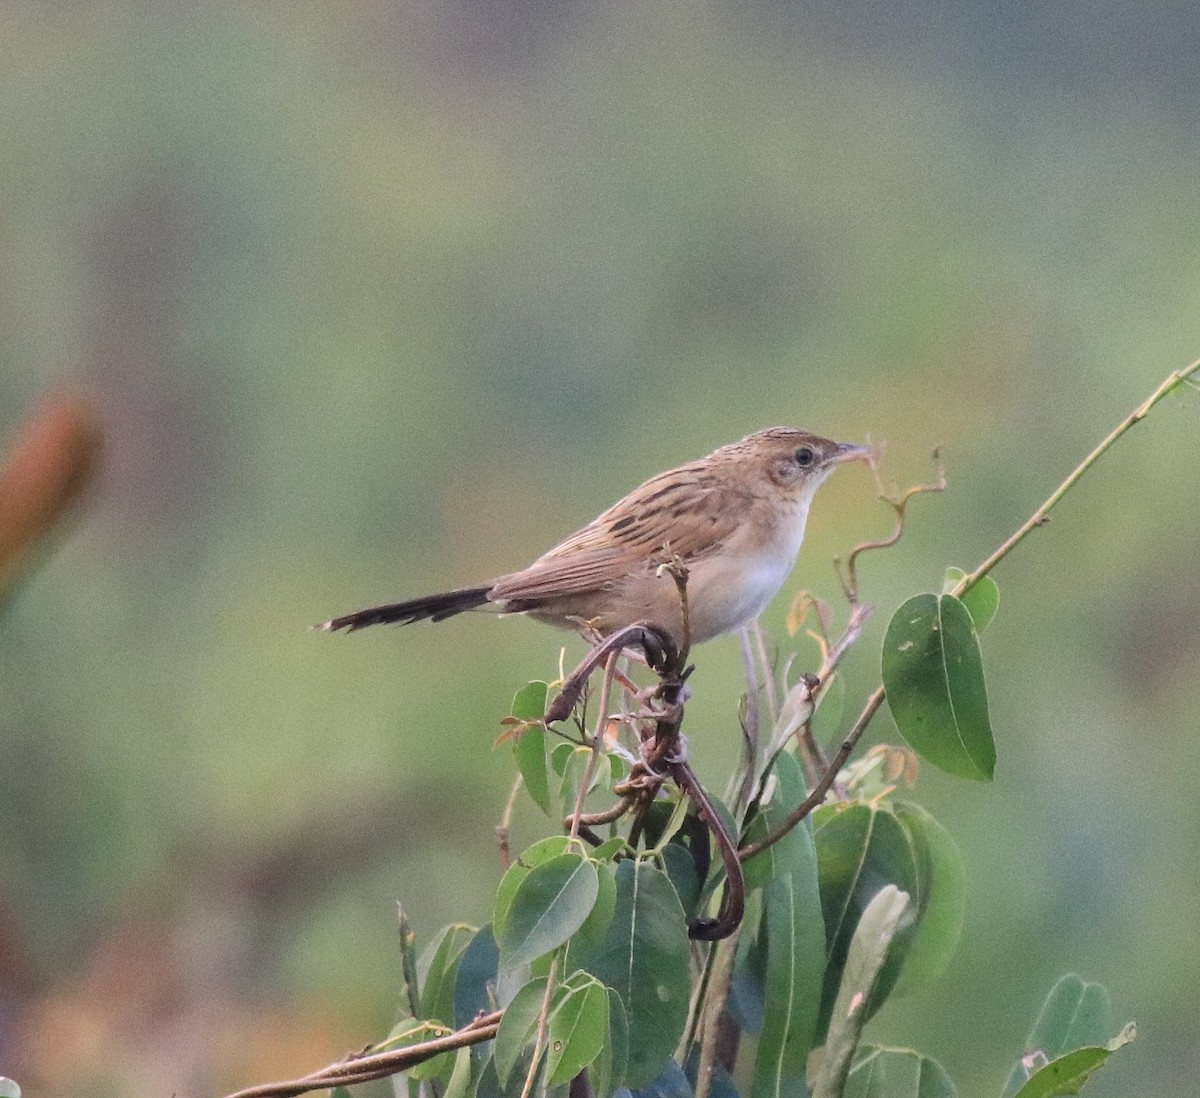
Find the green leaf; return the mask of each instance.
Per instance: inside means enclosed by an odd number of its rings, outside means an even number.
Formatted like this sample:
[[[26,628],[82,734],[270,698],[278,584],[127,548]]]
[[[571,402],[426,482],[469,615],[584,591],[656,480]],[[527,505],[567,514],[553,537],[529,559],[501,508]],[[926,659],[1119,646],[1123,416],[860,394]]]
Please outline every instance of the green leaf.
[[[418,972],[421,978],[421,995],[420,1012],[423,1020],[434,1020],[449,1025],[454,1022],[454,990],[457,962],[476,932],[475,928],[460,924],[453,924],[443,929],[422,954],[418,964]]]
[[[868,1014],[867,1010],[886,962],[892,942],[910,916],[909,896],[890,884],[879,890],[863,914],[851,942],[842,980],[833,1008],[822,1060],[814,1085],[812,1098],[842,1098],[853,1055]]]
[[[1130,1022],[1118,1036],[1101,1047],[1080,1048],[1059,1057],[1034,1072],[1027,1081],[1016,1093],[1015,1098],[1056,1098],[1060,1096],[1077,1094],[1093,1073],[1105,1064],[1112,1053],[1132,1041],[1136,1035],[1136,1028]]]
[[[7,1077],[0,1077],[0,1098],[21,1098],[21,1089],[15,1081]]]
[[[534,680],[518,691],[514,697],[511,709],[511,716],[520,722],[528,722],[517,738],[514,747],[515,758],[526,788],[534,802],[549,815],[551,808],[546,753],[546,735],[544,727],[537,724],[544,717],[547,691],[547,683]]]
[[[815,851],[806,825],[796,828],[804,833],[812,856],[808,872],[795,872],[776,878],[767,887],[765,901],[767,949],[763,1023],[755,1063],[751,1094],[755,1098],[803,1093],[808,1055],[814,1046],[820,1001],[819,991],[825,966],[825,935],[817,884]]]
[[[593,956],[603,941],[615,910],[617,890],[616,886],[615,871],[609,862],[593,863],[597,873],[598,891],[592,910],[578,930],[571,937],[568,944],[565,972],[585,967],[589,958]]]
[[[893,993],[905,994],[929,983],[945,971],[957,947],[962,928],[965,904],[966,874],[958,848],[946,830],[921,806],[906,802],[894,802],[893,811],[912,841],[918,874],[916,897],[917,917],[915,928],[904,957],[903,966]]]
[[[735,1024],[746,1033],[755,1036],[761,1035],[764,1019],[764,1009],[767,968],[767,945],[766,912],[757,910],[762,897],[762,892],[753,892],[749,895],[730,986],[727,1009]]]
[[[465,1047],[457,1050],[454,1055],[454,1064],[448,1082],[440,1098],[465,1098],[471,1082],[472,1068],[471,1048]]]
[[[670,841],[658,851],[664,869],[677,893],[685,913],[690,916],[695,914],[701,895],[701,882],[693,854],[688,847],[678,842]]]
[[[896,1049],[860,1046],[856,1052],[842,1098],[957,1098],[957,1091],[949,1076],[938,1062],[910,1049]]]
[[[520,884],[514,896],[498,939],[502,964],[506,967],[516,967],[530,963],[564,943],[582,926],[595,905],[599,889],[596,865],[581,855],[568,852],[533,868]]]
[[[592,850],[590,854],[593,860],[603,862],[612,862],[618,854],[628,855],[633,852],[627,840],[622,836],[618,835],[611,838]]]
[[[1060,979],[1051,990],[1027,1039],[1026,1048],[1042,1050],[1049,1059],[1071,1050],[1090,1045],[1102,1045],[1112,1031],[1110,996],[1101,984],[1085,981],[1076,974],[1067,974]]]
[[[481,1012],[490,1012],[493,1008],[488,988],[489,984],[494,985],[498,974],[499,953],[490,923],[481,928],[470,941],[461,954],[456,968],[453,998],[453,1024],[458,1029],[470,1022]]]
[[[803,1092],[807,1058],[816,1040],[822,979],[826,964],[826,933],[818,877],[818,859],[810,821],[805,819],[775,846],[785,848],[774,857],[774,875],[765,886],[764,930],[766,947],[762,1029],[754,1069],[751,1094],[756,1098]],[[803,780],[796,759],[784,753],[776,759],[774,776],[776,784],[772,799],[760,809],[765,824],[773,829],[781,824],[796,803],[803,799]]]
[[[954,775],[973,780],[993,780],[996,752],[989,720],[982,662],[971,617],[965,606],[953,596],[926,594],[907,600],[893,616],[885,637],[882,661],[883,680],[891,713],[902,736],[922,758]]]
[[[496,1035],[493,1056],[500,1087],[507,1087],[509,1077],[528,1047],[532,1045],[545,999],[546,979],[536,979],[527,983],[519,990],[505,1009]]]
[[[1085,981],[1076,974],[1069,974],[1062,977],[1050,991],[1025,1042],[1025,1055],[1013,1068],[1003,1092],[1004,1098],[1012,1098],[1038,1068],[1068,1052],[1088,1046],[1103,1046],[1113,1029],[1111,1004],[1107,991],[1099,984]]]
[[[555,1001],[549,1021],[547,1040],[547,1085],[552,1087],[568,1082],[597,1059],[609,1031],[609,1011],[608,990],[599,980],[578,971],[566,983]]]
[[[604,942],[587,969],[620,995],[628,1020],[629,1052],[624,1081],[630,1087],[645,1086],[659,1074],[676,1047],[686,1022],[690,989],[689,968],[690,948],[685,917],[677,895],[666,875],[648,862],[633,859],[621,862],[617,869],[617,906]]]
[[[814,814],[813,827],[818,859],[821,900],[827,935],[828,960],[823,983],[818,1039],[828,1025],[833,1003],[839,989],[852,940],[862,916],[885,883],[902,889],[910,898],[917,894],[920,882],[916,851],[907,831],[891,812],[863,803],[825,805]],[[915,933],[914,921],[907,922],[879,978],[875,996],[868,1006],[868,1017],[879,1007],[897,983],[909,944]]]
[[[571,845],[569,836],[559,835],[541,840],[525,850],[504,874],[498,887],[493,912],[493,931],[498,941],[503,936],[512,902],[521,884],[533,868],[567,852]]]
[[[589,1074],[592,1084],[593,1098],[613,1098],[626,1070],[629,1045],[628,1024],[624,1007],[620,997],[613,988],[605,988],[608,999],[608,1036]]]
[[[970,589],[958,597],[970,614],[977,633],[981,633],[995,616],[999,603],[999,592],[997,584],[990,576],[984,575]],[[951,567],[947,569],[944,581],[943,594],[950,594],[953,590],[965,577],[966,573],[961,569]]]
[[[747,841],[756,841],[781,827],[791,812],[805,799],[807,792],[799,764],[793,755],[784,751],[776,757],[767,788],[767,795],[747,830]],[[770,881],[806,864],[808,857],[806,845],[810,840],[794,829],[790,833],[747,862],[744,871],[747,889],[765,888]]]

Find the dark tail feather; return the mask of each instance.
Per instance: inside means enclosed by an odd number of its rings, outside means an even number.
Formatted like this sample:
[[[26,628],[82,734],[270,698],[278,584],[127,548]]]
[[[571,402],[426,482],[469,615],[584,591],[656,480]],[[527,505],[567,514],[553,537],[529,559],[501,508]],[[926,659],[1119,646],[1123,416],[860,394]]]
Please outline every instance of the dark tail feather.
[[[325,631],[355,631],[372,625],[394,623],[407,624],[426,619],[437,622],[467,610],[482,606],[488,602],[490,586],[462,589],[403,602],[369,608],[333,619],[318,627]]]

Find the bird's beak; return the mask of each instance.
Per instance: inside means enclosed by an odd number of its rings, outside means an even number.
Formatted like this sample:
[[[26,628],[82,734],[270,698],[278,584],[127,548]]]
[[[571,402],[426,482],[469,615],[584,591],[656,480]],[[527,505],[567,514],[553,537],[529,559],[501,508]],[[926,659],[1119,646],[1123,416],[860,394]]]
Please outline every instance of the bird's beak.
[[[832,463],[842,463],[852,461],[868,461],[872,455],[873,451],[871,447],[850,443],[838,443],[836,449],[830,458]]]

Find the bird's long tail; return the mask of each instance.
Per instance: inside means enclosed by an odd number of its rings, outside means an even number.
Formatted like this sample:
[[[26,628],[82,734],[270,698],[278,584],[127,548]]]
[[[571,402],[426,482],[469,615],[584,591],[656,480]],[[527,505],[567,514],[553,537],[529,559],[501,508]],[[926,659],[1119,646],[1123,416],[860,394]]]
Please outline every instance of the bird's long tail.
[[[488,603],[489,586],[466,588],[398,603],[372,607],[336,618],[322,624],[318,628],[325,631],[353,631],[373,625],[390,623],[407,624],[422,620],[440,621],[462,612]]]

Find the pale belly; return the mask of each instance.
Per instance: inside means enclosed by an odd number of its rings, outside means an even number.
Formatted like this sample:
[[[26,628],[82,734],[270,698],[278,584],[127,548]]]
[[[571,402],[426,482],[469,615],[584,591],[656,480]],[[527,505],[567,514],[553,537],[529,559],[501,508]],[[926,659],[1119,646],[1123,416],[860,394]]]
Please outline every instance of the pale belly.
[[[795,563],[795,554],[778,554],[729,564],[699,564],[689,579],[689,622],[694,643],[737,629],[754,619],[763,611],[786,581]]]

